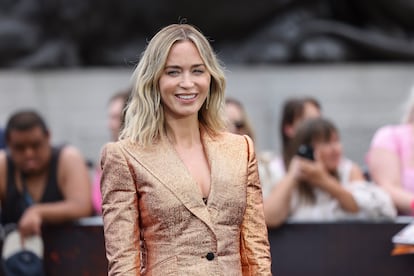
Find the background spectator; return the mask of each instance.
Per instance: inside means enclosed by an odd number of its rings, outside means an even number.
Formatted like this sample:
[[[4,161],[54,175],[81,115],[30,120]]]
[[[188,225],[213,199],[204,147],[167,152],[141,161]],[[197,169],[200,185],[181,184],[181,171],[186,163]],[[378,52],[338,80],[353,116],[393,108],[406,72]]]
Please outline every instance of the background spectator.
[[[131,91],[130,89],[126,89],[118,92],[113,95],[110,99],[108,103],[108,107],[107,111],[108,117],[108,128],[110,132],[111,136],[111,141],[117,141],[123,124],[123,111],[127,104]],[[101,172],[100,164],[96,166],[95,173],[93,179],[92,194],[92,198],[93,206],[95,214],[100,215],[102,212],[102,200],[100,188],[100,182],[102,171]]]
[[[233,133],[242,135],[246,134],[254,141],[255,138],[254,131],[251,124],[244,107],[240,101],[234,98],[227,97],[225,101],[225,115],[227,119],[226,124],[228,131]]]
[[[128,101],[130,94],[130,89],[126,89],[118,92],[113,95],[110,99],[108,103],[108,110],[107,108],[108,116],[108,128],[111,134],[111,141],[117,141],[123,122],[123,111]]]
[[[274,187],[264,203],[265,215],[268,226],[273,227],[280,225],[289,217],[295,220],[308,221],[306,220],[329,221],[341,219],[355,218],[372,219],[391,218],[395,217],[395,210],[391,201],[387,194],[373,185],[367,184],[359,166],[342,156],[342,146],[337,128],[327,119],[317,118],[304,121],[297,129],[296,133],[287,150],[286,167],[290,168],[287,173],[278,184]],[[307,153],[300,152],[304,145],[309,148]]]
[[[284,176],[285,172],[284,160],[287,160],[287,150],[299,124],[306,119],[320,117],[321,115],[321,105],[317,99],[309,96],[305,96],[303,97],[296,97],[288,98],[283,102],[281,114],[280,118],[279,131],[282,147],[282,158],[277,154],[266,152],[261,153],[259,158],[261,161],[261,165],[259,168],[260,179],[262,184],[264,197],[267,197],[274,185]]]
[[[410,215],[414,215],[414,86],[410,95],[406,102],[406,110],[401,124],[393,125],[387,125],[380,128],[376,131],[372,139],[369,152],[368,151],[367,160],[370,176],[372,180],[385,189],[390,195],[398,210],[401,214]]]
[[[242,103],[235,98],[227,97],[225,101],[225,106],[226,126],[228,131],[236,134],[243,135],[248,135],[254,142],[255,135],[248,116]],[[273,156],[267,152],[263,153],[258,153],[257,156],[258,167],[259,175],[262,187],[262,194],[268,194],[264,189],[269,188],[271,184],[263,185],[262,181],[266,181],[270,182],[268,178],[272,177],[268,171],[269,170],[270,160],[268,156]]]
[[[0,184],[1,218],[3,224],[12,223],[17,223],[22,236],[39,235],[43,223],[57,223],[72,220],[91,215],[92,208],[90,192],[91,185],[85,161],[80,152],[72,146],[53,147],[50,142],[50,132],[43,119],[37,112],[30,110],[23,110],[12,114],[7,123],[6,130],[6,140],[9,153],[0,150]]]
[[[5,140],[5,136],[4,131],[1,127],[0,129],[0,149],[4,149],[6,145]]]

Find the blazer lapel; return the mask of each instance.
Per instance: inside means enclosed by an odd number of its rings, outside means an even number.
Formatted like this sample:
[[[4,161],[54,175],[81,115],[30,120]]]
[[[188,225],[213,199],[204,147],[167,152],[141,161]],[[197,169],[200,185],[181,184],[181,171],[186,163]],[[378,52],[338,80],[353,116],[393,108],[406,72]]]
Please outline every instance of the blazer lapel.
[[[231,195],[230,187],[236,186],[235,181],[240,178],[240,173],[244,170],[246,165],[242,160],[246,160],[247,159],[242,157],[245,151],[242,149],[243,144],[237,143],[225,143],[226,139],[222,137],[213,138],[206,133],[203,133],[203,141],[206,154],[209,161],[211,174],[211,188],[208,201],[208,205],[218,210],[221,210],[228,200],[229,192]]]
[[[200,219],[214,231],[213,225],[211,221],[210,215],[200,195],[197,191],[197,184],[191,176],[187,168],[180,158],[173,147],[165,137],[162,137],[156,144],[147,148],[143,148],[132,143],[125,143],[124,148],[134,159],[144,167],[157,179],[173,193],[182,203],[187,209]]]

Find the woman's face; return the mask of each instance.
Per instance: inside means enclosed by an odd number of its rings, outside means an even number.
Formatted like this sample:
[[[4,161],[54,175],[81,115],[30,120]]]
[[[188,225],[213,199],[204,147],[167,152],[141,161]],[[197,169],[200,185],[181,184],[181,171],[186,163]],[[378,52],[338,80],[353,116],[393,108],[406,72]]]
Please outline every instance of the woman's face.
[[[321,113],[319,108],[312,103],[310,102],[306,102],[303,107],[303,113],[301,117],[295,120],[295,121],[293,124],[294,128],[296,129],[300,123],[301,123],[305,120],[310,119],[319,118],[321,117]]]
[[[108,127],[111,133],[111,137],[112,141],[117,141],[121,128],[122,112],[124,105],[124,100],[121,98],[117,98],[115,99],[109,103],[108,110]]]
[[[244,126],[245,124],[242,111],[238,105],[230,102],[225,104],[225,112],[227,120],[226,123],[227,130],[232,133],[239,134],[246,134],[245,131]]]
[[[286,135],[291,138],[296,134],[296,131],[299,125],[305,120],[310,119],[317,118],[321,117],[321,112],[319,108],[312,103],[310,102],[306,102],[303,107],[303,113],[301,117],[296,119],[291,125],[287,125],[284,130]]]
[[[312,103],[310,102],[306,102],[304,105],[303,115],[302,120],[307,119],[317,118],[321,117],[321,112],[319,108]]]
[[[314,151],[316,160],[320,161],[325,167],[329,171],[336,171],[339,165],[342,155],[342,145],[340,141],[339,137],[337,133],[333,133],[328,141],[318,142],[314,143]]]
[[[198,112],[206,99],[208,94],[211,80],[211,76],[206,67],[197,49],[193,43],[187,40],[175,43],[171,48],[167,58],[165,67],[159,81],[161,96],[166,120],[185,118],[191,116],[198,118]]]

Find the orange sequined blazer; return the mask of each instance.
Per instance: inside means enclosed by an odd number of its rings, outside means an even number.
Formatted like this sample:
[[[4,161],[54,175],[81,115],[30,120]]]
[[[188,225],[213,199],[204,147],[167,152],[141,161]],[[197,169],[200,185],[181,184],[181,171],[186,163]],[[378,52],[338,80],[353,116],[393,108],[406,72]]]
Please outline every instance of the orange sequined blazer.
[[[173,147],[164,136],[152,146],[144,148],[131,142],[123,141],[107,144],[103,149],[101,163],[103,171],[101,186],[103,202],[103,217],[107,259],[109,263],[109,275],[180,275],[271,275],[271,263],[270,250],[263,212],[262,197],[253,143],[250,137],[224,133],[215,139],[202,132],[202,140],[211,170],[211,187],[207,205],[203,201],[198,187]]]

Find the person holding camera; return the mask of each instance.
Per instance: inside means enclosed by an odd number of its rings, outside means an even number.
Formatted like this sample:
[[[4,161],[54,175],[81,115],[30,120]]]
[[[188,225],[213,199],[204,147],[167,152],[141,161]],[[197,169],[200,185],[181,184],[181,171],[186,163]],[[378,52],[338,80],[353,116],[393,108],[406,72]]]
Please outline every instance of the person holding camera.
[[[307,119],[298,126],[296,133],[288,147],[286,152],[285,167],[288,168],[286,174],[274,188],[264,202],[264,209],[266,222],[269,227],[275,227],[281,225],[288,217],[297,221],[333,221],[347,218],[352,219],[372,217],[393,217],[395,213],[390,200],[384,192],[379,190],[373,185],[367,185],[362,171],[357,164],[343,157],[342,146],[337,128],[331,121],[323,118]],[[378,207],[371,204],[367,198],[371,193],[379,200],[374,203],[383,204],[387,209],[374,214],[374,207]],[[362,184],[354,187],[354,183]]]
[[[258,155],[259,165],[259,173],[262,186],[263,197],[266,198],[270,193],[273,188],[283,177],[287,173],[283,162],[286,158],[286,152],[296,132],[297,127],[305,120],[307,119],[320,117],[322,113],[322,109],[320,103],[316,98],[309,96],[304,96],[300,97],[291,97],[286,99],[283,103],[281,110],[279,130],[281,145],[281,154],[275,154],[272,152],[263,152]]]

